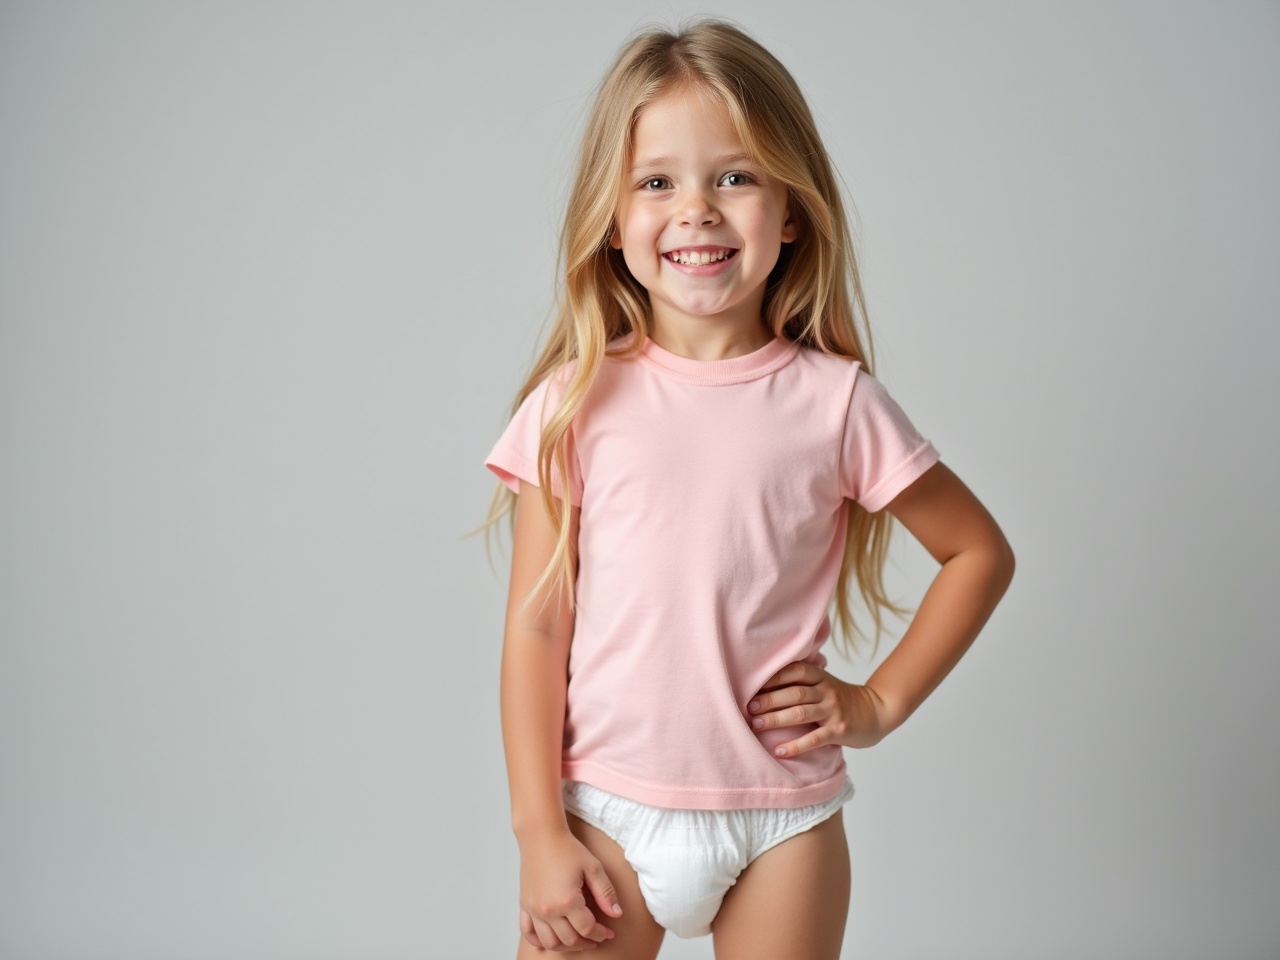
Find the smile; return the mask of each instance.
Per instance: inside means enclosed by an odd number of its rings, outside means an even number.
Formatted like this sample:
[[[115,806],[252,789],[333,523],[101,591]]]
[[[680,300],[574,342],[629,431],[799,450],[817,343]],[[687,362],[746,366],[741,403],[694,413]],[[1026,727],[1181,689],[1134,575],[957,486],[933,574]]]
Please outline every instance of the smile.
[[[701,265],[723,261],[731,258],[739,251],[726,248],[714,251],[702,250],[675,250],[666,252],[663,256],[674,263],[689,265]]]

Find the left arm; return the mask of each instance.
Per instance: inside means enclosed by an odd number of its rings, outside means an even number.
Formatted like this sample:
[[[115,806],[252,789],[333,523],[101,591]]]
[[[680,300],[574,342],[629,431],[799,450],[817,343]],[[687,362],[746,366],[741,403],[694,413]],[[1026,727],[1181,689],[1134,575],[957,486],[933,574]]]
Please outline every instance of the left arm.
[[[850,747],[871,747],[907,719],[950,672],[979,633],[1008,587],[1014,571],[1014,554],[996,522],[964,483],[942,463],[935,464],[886,507],[941,565],[900,642],[864,685],[849,684],[804,661],[789,663],[764,684],[751,709],[757,730],[814,722],[818,727],[799,739],[778,747],[778,756],[793,756],[824,744],[835,743]]]

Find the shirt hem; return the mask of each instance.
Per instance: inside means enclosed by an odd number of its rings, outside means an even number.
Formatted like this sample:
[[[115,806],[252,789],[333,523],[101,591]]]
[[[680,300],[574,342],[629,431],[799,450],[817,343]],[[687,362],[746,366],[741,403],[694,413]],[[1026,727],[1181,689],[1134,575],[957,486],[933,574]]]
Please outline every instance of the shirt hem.
[[[513,448],[494,448],[483,464],[515,493],[519,493],[519,479],[534,487],[541,487],[537,463]],[[562,492],[563,485],[553,464],[552,477],[552,494],[558,499],[563,499]],[[570,505],[581,507],[582,493],[571,483],[569,493]]]
[[[884,508],[899,494],[931,467],[940,460],[940,454],[930,442],[926,442],[918,449],[892,473],[880,481],[857,502],[870,513],[874,513]]]
[[[588,761],[562,761],[562,779],[578,780],[639,803],[668,808],[714,810],[765,808],[797,808],[825,802],[840,793],[847,778],[847,767],[842,758],[838,769],[830,776],[818,782],[791,788],[756,787],[723,788],[666,786],[639,781]]]

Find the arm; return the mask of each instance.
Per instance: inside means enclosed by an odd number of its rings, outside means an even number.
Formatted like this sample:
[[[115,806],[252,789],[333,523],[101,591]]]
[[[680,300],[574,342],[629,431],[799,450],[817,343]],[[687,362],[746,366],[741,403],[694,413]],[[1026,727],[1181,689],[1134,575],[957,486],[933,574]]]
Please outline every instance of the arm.
[[[541,598],[536,598],[522,615],[517,611],[551,557],[555,544],[555,530],[542,502],[540,488],[522,482],[517,499],[512,564],[501,667],[501,704],[502,726],[511,799],[512,826],[518,841],[539,833],[569,832],[560,796],[562,735],[566,701],[567,665],[573,630],[573,615],[559,598],[538,610]],[[576,548],[579,508],[571,507],[571,545]]]
[[[941,565],[900,642],[864,685],[850,684],[802,660],[787,665],[766,681],[751,707],[758,730],[812,722],[819,726],[802,737],[778,748],[779,756],[792,756],[830,742],[850,747],[870,747],[903,724],[953,668],[977,636],[1008,587],[1014,571],[1013,551],[993,518],[960,479],[942,463],[936,463],[886,507]]]
[[[881,707],[877,712],[883,725],[882,736],[901,725],[949,673],[973,642],[1011,583],[1015,565],[1013,553],[997,523],[963,482],[944,465],[938,462],[886,507],[941,565],[900,642],[864,685]]]
[[[600,863],[570,831],[561,798],[560,785],[568,658],[574,627],[572,613],[559,596],[543,605],[537,596],[523,613],[518,610],[550,559],[557,539],[553,523],[542,502],[541,489],[521,481],[516,508],[512,566],[501,667],[501,718],[511,798],[512,824],[521,853],[521,932],[532,946],[558,950],[594,949],[599,942],[612,938],[615,932],[596,921],[582,890],[586,884],[605,915],[620,916],[616,892]],[[576,551],[579,508],[570,507],[570,548]]]

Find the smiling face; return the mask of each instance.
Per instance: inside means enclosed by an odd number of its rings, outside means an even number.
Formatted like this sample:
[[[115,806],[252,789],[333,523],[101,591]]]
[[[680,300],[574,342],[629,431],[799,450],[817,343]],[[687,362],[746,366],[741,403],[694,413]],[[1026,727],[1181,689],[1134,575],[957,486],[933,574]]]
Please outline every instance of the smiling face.
[[[662,93],[642,109],[634,127],[632,152],[621,185],[611,246],[621,250],[630,273],[648,291],[655,327],[680,327],[692,332],[709,321],[744,329],[759,325],[766,282],[779,257],[782,243],[796,239],[795,221],[789,216],[786,186],[769,177],[763,167],[747,155],[725,105],[714,97],[686,86]]]

